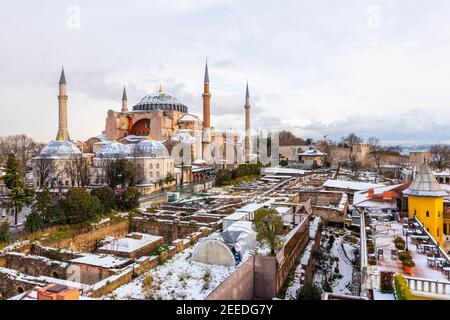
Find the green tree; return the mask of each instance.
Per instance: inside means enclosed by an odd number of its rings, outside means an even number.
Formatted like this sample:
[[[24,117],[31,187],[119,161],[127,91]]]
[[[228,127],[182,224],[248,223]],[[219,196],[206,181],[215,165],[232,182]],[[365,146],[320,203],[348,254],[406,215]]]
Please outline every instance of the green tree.
[[[168,172],[164,180],[164,181],[166,184],[170,184],[175,181],[176,181],[176,179],[172,173],[170,172]]]
[[[31,208],[31,213],[27,217],[25,224],[26,229],[30,232],[34,232],[39,230],[46,226],[46,225],[50,225],[53,221],[53,205],[51,195],[47,187],[43,187],[45,188],[40,192],[36,193],[34,202]]]
[[[0,224],[0,243],[9,243],[10,241],[10,235],[9,224],[6,222],[4,222]]]
[[[298,300],[304,300],[308,301],[315,300],[321,300],[321,295],[322,293],[320,288],[316,285],[308,282],[309,283],[304,283],[303,285],[298,292],[297,299]]]
[[[116,189],[117,186],[121,185],[122,187],[134,185],[136,178],[137,174],[136,169],[133,163],[126,159],[118,159],[116,160],[110,160],[106,161],[105,166],[105,178],[107,183],[112,189]]]
[[[100,187],[102,188],[95,189],[91,191],[91,195],[97,197],[100,201],[102,205],[104,210],[103,213],[107,213],[111,211],[112,210],[116,209],[116,196],[114,190],[109,187]]]
[[[9,205],[14,211],[15,224],[18,225],[18,215],[22,210],[25,205],[31,205],[33,198],[34,191],[32,189],[24,187],[22,176],[20,169],[19,164],[14,154],[10,154],[8,157],[6,167],[6,173],[4,177],[4,181],[6,186],[11,192],[10,200]]]
[[[39,215],[42,219],[43,223],[47,225],[51,225],[54,221],[53,213],[54,207],[53,209],[54,204],[50,192],[47,187],[43,187],[45,188],[40,192],[36,193],[34,202],[31,208],[31,212]]]
[[[256,211],[254,218],[254,223],[257,234],[257,240],[262,243],[265,243],[270,246],[271,251],[270,255],[274,255],[276,250],[282,246],[283,242],[280,236],[282,233],[284,225],[283,220],[280,214],[274,209],[267,209],[263,208]]]
[[[72,188],[67,192],[66,197],[60,200],[61,209],[65,217],[66,223],[71,224],[81,223],[89,220],[98,215],[102,213],[104,209],[100,201],[97,197],[90,195],[85,189],[81,188]]]
[[[136,209],[139,205],[139,199],[140,195],[137,189],[133,187],[129,187],[124,190],[123,191],[118,193],[117,199],[117,203],[120,210],[128,211],[131,210]]]
[[[31,212],[27,217],[25,224],[25,229],[30,232],[35,232],[42,229],[44,226],[44,221],[42,217],[39,213],[35,212]]]

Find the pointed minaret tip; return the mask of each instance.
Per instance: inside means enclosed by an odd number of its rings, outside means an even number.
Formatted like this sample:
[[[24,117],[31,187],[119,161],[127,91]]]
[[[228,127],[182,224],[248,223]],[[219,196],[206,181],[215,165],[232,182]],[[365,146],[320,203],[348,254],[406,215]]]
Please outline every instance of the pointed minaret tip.
[[[127,101],[127,98],[126,89],[124,85],[123,92],[122,101]]]
[[[64,65],[62,68],[59,84],[61,85],[62,84],[66,84],[66,80],[64,70]]]
[[[247,80],[246,89],[246,98],[247,98],[251,97],[249,95],[249,89],[248,82]]]
[[[163,93],[163,89],[162,84],[161,82],[159,88],[159,93]]]
[[[208,58],[206,58],[205,69],[204,81],[205,83],[209,83],[209,79],[208,64]]]

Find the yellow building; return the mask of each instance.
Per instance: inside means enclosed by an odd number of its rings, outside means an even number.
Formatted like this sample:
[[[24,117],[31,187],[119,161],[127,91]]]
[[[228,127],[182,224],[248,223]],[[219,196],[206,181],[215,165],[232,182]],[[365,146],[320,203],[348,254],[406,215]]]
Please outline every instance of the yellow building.
[[[438,183],[427,164],[422,164],[408,189],[404,190],[404,194],[408,196],[408,212],[409,218],[417,218],[431,235],[440,245],[442,247],[444,247],[445,237],[443,231],[444,214],[443,199],[447,194]]]

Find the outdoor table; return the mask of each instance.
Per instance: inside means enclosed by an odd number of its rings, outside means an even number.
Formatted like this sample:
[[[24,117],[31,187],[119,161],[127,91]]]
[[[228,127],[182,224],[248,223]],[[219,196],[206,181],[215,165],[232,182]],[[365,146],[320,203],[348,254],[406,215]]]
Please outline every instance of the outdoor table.
[[[431,267],[435,265],[436,263],[436,259],[433,257],[427,257],[427,265]]]
[[[450,278],[450,267],[444,267],[443,269],[443,273],[448,277],[446,278]]]

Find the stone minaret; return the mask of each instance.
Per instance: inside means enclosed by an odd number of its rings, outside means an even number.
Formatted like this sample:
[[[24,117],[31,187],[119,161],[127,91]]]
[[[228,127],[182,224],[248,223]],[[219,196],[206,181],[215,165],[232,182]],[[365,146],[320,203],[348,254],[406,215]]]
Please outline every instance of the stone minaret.
[[[122,100],[122,108],[121,112],[123,113],[127,113],[128,111],[128,103],[126,91],[125,87],[124,85]]]
[[[59,111],[59,128],[57,136],[57,139],[64,140],[69,140],[68,126],[67,115],[67,103],[68,99],[67,92],[67,85],[64,71],[63,67],[61,74],[59,84],[59,93],[58,97]]]
[[[210,127],[210,103],[211,95],[209,91],[209,81],[208,64],[206,59],[205,71],[204,80],[204,92],[202,96],[203,96],[203,128],[205,129],[209,129]]]
[[[246,92],[246,96],[244,110],[245,108],[245,141],[244,145],[245,155],[248,156],[251,152],[251,140],[250,129],[251,131],[250,122],[250,108],[251,108],[250,104],[250,100],[248,83],[247,81]]]

